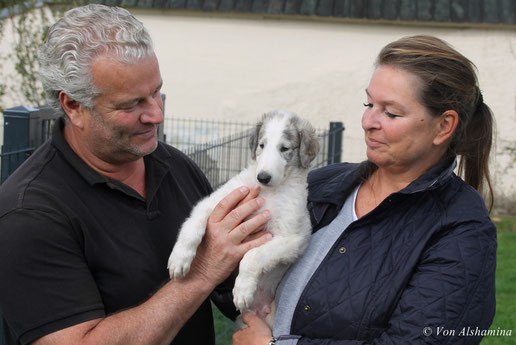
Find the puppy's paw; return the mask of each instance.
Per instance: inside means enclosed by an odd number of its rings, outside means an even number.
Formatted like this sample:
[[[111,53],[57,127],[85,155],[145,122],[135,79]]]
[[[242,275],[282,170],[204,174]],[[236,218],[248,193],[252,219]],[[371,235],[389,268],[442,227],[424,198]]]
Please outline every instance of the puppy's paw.
[[[168,261],[168,268],[170,277],[175,280],[179,279],[185,276],[189,271],[193,260],[195,256],[195,251],[186,249],[186,248],[177,247],[173,249]]]
[[[254,295],[257,286],[256,282],[252,279],[243,278],[239,275],[236,279],[235,284],[233,291],[233,301],[236,308],[241,311],[248,309],[250,309],[254,299]]]

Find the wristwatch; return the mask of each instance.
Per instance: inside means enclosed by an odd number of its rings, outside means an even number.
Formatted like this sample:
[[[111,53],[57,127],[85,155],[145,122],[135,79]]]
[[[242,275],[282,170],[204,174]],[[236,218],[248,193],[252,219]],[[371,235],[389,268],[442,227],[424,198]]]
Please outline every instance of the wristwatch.
[[[272,337],[272,338],[268,344],[269,345],[276,345],[277,343],[277,341],[278,339],[274,337]]]

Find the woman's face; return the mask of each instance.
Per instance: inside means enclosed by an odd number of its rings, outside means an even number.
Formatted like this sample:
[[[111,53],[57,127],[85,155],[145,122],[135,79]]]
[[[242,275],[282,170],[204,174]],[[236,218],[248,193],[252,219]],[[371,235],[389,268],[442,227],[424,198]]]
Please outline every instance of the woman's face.
[[[362,126],[364,130],[367,149],[367,158],[381,168],[391,168],[398,171],[419,170],[424,170],[436,163],[442,153],[442,148],[433,144],[439,129],[438,117],[431,116],[428,111],[419,101],[417,96],[421,86],[418,78],[414,75],[401,69],[390,66],[379,66],[374,73],[366,90],[367,100],[365,104],[366,108],[362,118]]]

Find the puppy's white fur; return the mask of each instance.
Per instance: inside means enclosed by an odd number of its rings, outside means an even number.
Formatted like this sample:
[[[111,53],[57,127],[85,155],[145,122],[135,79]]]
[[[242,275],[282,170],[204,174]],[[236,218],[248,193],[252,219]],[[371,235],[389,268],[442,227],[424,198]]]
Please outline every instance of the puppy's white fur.
[[[264,115],[251,136],[250,145],[253,159],[248,167],[194,207],[190,216],[182,226],[177,241],[169,259],[168,266],[171,278],[177,279],[187,274],[198,247],[204,235],[208,217],[220,200],[233,190],[241,186],[252,187],[258,183],[262,184],[260,195],[266,200],[262,208],[271,212],[271,219],[265,228],[273,234],[273,239],[262,245],[247,252],[241,261],[233,292],[235,307],[243,312],[249,309],[262,316],[266,314],[266,308],[273,300],[278,283],[287,269],[306,249],[311,233],[311,225],[306,206],[307,200],[307,176],[309,165],[318,152],[318,143],[311,125],[294,114],[282,111],[274,111]],[[266,321],[272,326],[274,311],[267,316]]]

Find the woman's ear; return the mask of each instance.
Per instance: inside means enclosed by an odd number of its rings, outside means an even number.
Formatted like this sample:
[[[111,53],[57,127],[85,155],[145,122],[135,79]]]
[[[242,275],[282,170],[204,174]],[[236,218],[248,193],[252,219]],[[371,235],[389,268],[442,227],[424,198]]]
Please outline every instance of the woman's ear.
[[[62,107],[64,111],[67,115],[70,121],[73,125],[82,129],[84,125],[84,109],[80,103],[76,101],[71,98],[65,93],[62,90],[59,94],[59,99]]]
[[[433,140],[433,144],[438,146],[442,144],[451,138],[458,124],[459,120],[458,113],[454,110],[447,110],[439,117],[438,122],[438,127],[437,134]]]

